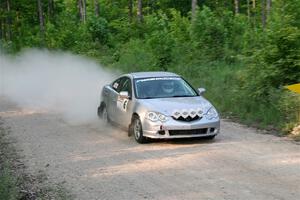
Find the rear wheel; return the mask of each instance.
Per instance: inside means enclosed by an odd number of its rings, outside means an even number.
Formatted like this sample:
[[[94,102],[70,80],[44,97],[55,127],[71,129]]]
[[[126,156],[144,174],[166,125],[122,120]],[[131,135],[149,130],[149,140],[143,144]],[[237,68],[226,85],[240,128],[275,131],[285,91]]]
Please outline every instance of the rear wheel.
[[[143,136],[142,124],[141,123],[140,119],[136,116],[135,116],[132,123],[132,129],[135,139],[138,143],[145,143],[147,142],[147,138]]]
[[[99,118],[103,120],[105,124],[109,123],[110,119],[109,121],[109,117],[106,106],[104,105],[106,104],[101,104],[98,108],[98,114]]]
[[[104,106],[103,110],[102,111],[102,119],[106,125],[107,124],[109,123],[109,118],[106,107]]]
[[[102,118],[102,107],[100,105],[97,110],[97,114],[99,118]]]

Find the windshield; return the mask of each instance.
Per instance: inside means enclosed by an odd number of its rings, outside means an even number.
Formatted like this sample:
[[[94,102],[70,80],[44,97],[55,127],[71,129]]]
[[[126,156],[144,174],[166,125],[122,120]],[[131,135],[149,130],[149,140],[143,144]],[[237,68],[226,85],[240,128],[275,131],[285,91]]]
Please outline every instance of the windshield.
[[[179,77],[159,77],[155,78],[147,78],[135,79],[134,84],[135,86],[136,98],[146,99],[151,98],[159,98],[180,97],[189,97],[198,96],[194,89],[189,85],[186,81]]]

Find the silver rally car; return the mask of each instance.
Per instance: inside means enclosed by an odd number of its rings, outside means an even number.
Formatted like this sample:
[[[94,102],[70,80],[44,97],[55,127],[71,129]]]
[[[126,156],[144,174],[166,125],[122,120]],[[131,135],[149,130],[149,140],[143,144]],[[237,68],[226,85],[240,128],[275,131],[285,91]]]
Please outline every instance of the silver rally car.
[[[147,138],[162,138],[160,139],[175,138],[206,137],[212,139],[220,132],[220,121],[219,116],[214,106],[202,96],[206,89],[200,88],[197,91],[187,82],[180,76],[176,74],[168,72],[138,72],[123,75],[110,84],[103,87],[101,95],[101,100],[98,109],[98,116],[106,122],[113,122],[123,127],[128,128],[128,132],[129,136],[133,134],[137,143],[143,143],[147,141]]]

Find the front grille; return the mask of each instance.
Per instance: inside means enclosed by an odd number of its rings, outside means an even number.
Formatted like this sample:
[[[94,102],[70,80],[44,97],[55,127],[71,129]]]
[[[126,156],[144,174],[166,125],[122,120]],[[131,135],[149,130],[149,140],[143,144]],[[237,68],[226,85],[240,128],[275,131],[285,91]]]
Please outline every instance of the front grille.
[[[183,130],[169,130],[169,134],[170,136],[179,135],[191,135],[206,134],[207,132],[207,128],[201,128],[203,129],[199,129]]]
[[[164,130],[160,130],[159,132],[158,130],[158,134],[163,135],[165,135],[165,131]]]
[[[189,116],[185,118],[181,116],[178,118],[177,119],[173,117],[174,120],[183,121],[188,122],[196,120],[201,119],[198,115],[193,118],[190,116]]]

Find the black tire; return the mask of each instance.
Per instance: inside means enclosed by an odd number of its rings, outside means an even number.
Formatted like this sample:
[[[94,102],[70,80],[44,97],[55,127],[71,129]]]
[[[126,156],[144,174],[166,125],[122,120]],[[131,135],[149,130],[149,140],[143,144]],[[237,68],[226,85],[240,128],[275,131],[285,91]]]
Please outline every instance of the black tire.
[[[132,136],[133,134],[133,125],[132,124],[134,123],[131,123],[128,128],[128,137]]]
[[[142,144],[147,142],[147,138],[143,136],[143,131],[141,122],[139,118],[140,117],[134,116],[133,120],[132,121],[131,128],[129,129],[132,129],[135,140],[139,143]]]
[[[97,114],[100,119],[102,118],[102,107],[100,105],[97,110]]]
[[[107,112],[107,110],[105,104],[101,104],[98,108],[98,114],[99,118],[103,120],[105,124],[108,124],[110,121],[109,116]]]
[[[103,102],[101,102],[97,110],[97,114],[100,119],[102,119],[102,113],[104,106],[105,108],[105,103]]]

